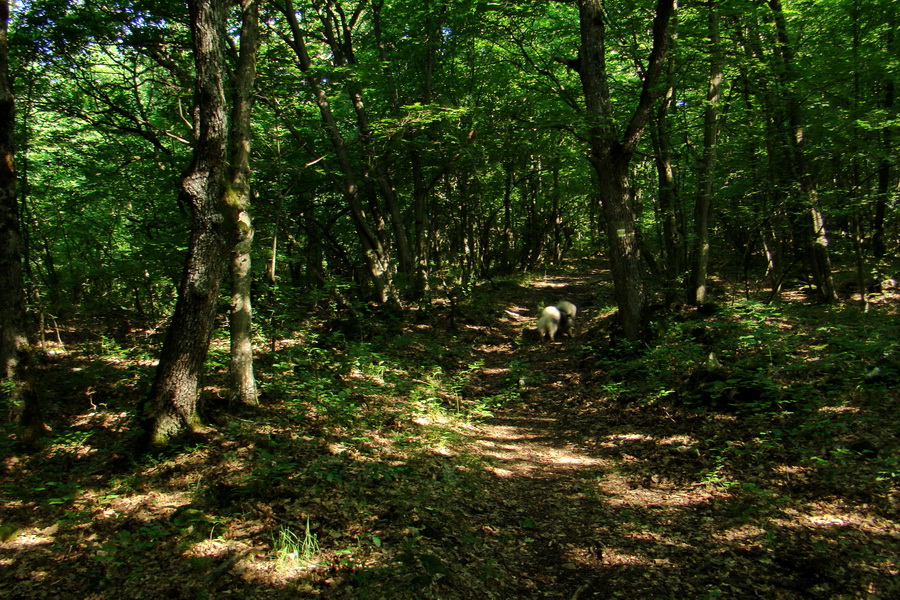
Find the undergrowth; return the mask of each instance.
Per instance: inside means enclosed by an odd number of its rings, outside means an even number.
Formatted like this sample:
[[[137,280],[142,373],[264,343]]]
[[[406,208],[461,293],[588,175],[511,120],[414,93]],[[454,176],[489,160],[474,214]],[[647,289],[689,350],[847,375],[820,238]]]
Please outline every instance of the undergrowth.
[[[262,407],[230,411],[219,402],[227,366],[226,339],[215,340],[202,406],[208,428],[159,455],[136,459],[127,452],[137,398],[146,393],[152,371],[145,359],[148,349],[131,342],[127,348],[101,335],[42,366],[53,430],[38,451],[30,454],[15,446],[12,426],[4,423],[0,444],[6,476],[0,485],[0,543],[37,539],[29,551],[1,551],[17,574],[3,591],[114,595],[156,597],[200,597],[226,579],[231,589],[247,585],[262,597],[272,593],[382,597],[467,598],[489,589],[497,597],[533,594],[510,575],[528,555],[555,556],[557,572],[589,577],[614,563],[602,562],[603,546],[653,562],[626,540],[653,531],[669,548],[696,547],[696,510],[722,530],[753,526],[747,546],[714,545],[726,564],[741,553],[774,564],[772,578],[798,582],[809,565],[824,556],[842,534],[783,527],[790,515],[813,510],[814,503],[864,504],[881,519],[897,519],[893,498],[900,482],[894,376],[900,339],[894,312],[739,301],[721,305],[712,316],[685,309],[653,315],[653,340],[629,344],[599,335],[588,310],[579,336],[551,347],[526,338],[519,323],[508,328],[507,355],[479,350],[504,312],[460,301],[455,330],[439,308],[406,315],[406,323],[371,315],[366,327],[335,325],[336,313],[314,321],[302,310],[272,318],[260,329],[258,370]],[[524,415],[527,407],[545,421],[558,420],[568,439],[607,464],[583,469],[573,482],[561,481],[553,506],[603,511],[593,529],[578,529],[568,519],[542,520],[544,513],[530,513],[508,490],[528,495],[541,478],[504,479],[495,473],[510,468],[486,453],[479,432],[502,417]],[[621,476],[631,489],[671,490],[674,498],[704,490],[706,498],[678,517],[632,499],[628,509],[611,509],[609,490],[600,483]],[[876,556],[884,544],[853,538],[842,547],[866,568],[840,582],[814,570],[824,589],[852,598],[867,573],[893,568]],[[679,574],[712,598],[716,588],[698,570]],[[632,590],[643,589],[647,579],[623,573]],[[521,291],[507,282],[495,296]],[[45,580],[28,575],[37,568],[48,574]],[[270,564],[282,573],[275,584]],[[672,597],[654,586],[656,597]]]

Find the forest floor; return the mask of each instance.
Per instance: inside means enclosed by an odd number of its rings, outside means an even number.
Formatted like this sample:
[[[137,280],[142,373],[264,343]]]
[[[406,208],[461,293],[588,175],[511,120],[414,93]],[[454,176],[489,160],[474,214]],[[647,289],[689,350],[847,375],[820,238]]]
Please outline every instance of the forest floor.
[[[205,428],[158,456],[136,458],[131,455],[135,401],[148,390],[160,333],[123,319],[62,324],[40,375],[52,431],[38,450],[19,448],[8,425],[0,439],[0,598],[542,598],[581,599],[810,598],[900,598],[900,325],[897,296],[879,295],[867,315],[852,303],[820,307],[796,292],[779,303],[763,304],[720,290],[715,312],[675,307],[650,314],[654,340],[628,345],[610,336],[611,294],[609,274],[586,262],[550,274],[477,286],[465,300],[410,309],[403,320],[386,315],[325,321],[326,303],[269,319],[263,306],[257,372],[264,393],[260,407],[228,411],[220,402],[227,344],[218,338],[209,361],[210,376],[204,395]],[[534,328],[541,307],[566,298],[579,306],[578,335],[551,343],[539,340]]]

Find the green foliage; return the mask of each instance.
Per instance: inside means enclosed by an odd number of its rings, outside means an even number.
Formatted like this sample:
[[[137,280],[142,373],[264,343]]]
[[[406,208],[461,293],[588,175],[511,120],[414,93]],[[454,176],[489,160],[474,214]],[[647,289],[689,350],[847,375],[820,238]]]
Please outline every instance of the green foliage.
[[[462,394],[472,375],[482,367],[483,361],[477,361],[451,376],[447,376],[440,366],[433,367],[420,385],[412,390],[410,398],[421,406],[423,414],[442,413],[448,408],[452,408],[459,414],[463,409],[463,399]]]
[[[488,334],[444,330],[439,307],[401,322],[400,334],[372,318],[366,341],[345,333],[331,307],[292,312],[279,325],[282,336],[274,353],[266,343],[257,365],[267,398],[261,409],[219,417],[199,438],[139,463],[109,459],[121,430],[111,430],[133,398],[133,378],[120,376],[135,354],[98,335],[83,337],[90,354],[72,343],[67,360],[49,366],[69,391],[97,386],[97,403],[88,410],[79,392],[61,399],[79,425],[56,426],[39,455],[30,458],[9,447],[17,465],[30,465],[0,487],[0,500],[15,516],[0,533],[40,535],[46,521],[55,529],[39,559],[69,553],[103,589],[138,589],[159,574],[147,557],[172,558],[192,577],[172,580],[182,596],[238,559],[310,594],[336,589],[318,575],[342,573],[345,593],[360,598],[401,597],[408,593],[450,594],[451,588],[510,595],[503,563],[540,556],[559,539],[586,553],[619,546],[638,556],[667,556],[676,564],[683,546],[729,572],[753,572],[754,582],[769,575],[753,570],[759,555],[811,552],[830,557],[839,543],[872,574],[886,545],[854,528],[803,527],[803,520],[840,501],[842,514],[871,519],[872,506],[885,506],[899,479],[893,432],[885,433],[892,389],[863,381],[867,363],[895,353],[893,314],[881,308],[865,316],[840,308],[735,301],[709,316],[687,308],[653,315],[656,338],[638,343],[612,342],[590,327],[592,307],[585,309],[587,327],[556,355],[544,345],[513,346],[520,324],[504,321]],[[210,360],[208,395],[225,378],[223,338]],[[723,372],[699,391],[689,384],[697,368]],[[687,569],[665,580],[678,586],[685,576],[699,590],[706,580]],[[747,539],[708,537],[706,527],[747,533]],[[471,301],[508,306],[478,285]],[[646,589],[648,578],[626,576],[630,589]],[[510,423],[519,416],[528,423],[511,439]],[[784,574],[778,570],[767,584],[780,591]],[[489,336],[504,351],[485,352],[482,345]],[[519,303],[524,289],[510,286],[503,291]],[[761,395],[750,398],[735,393],[755,386]],[[587,538],[579,537],[586,521],[597,526]],[[833,590],[866,589],[855,580]],[[721,364],[712,368],[706,363],[712,350]],[[698,534],[712,550],[697,550]]]
[[[306,564],[314,560],[320,549],[316,534],[311,531],[310,527],[309,518],[307,518],[304,531],[298,534],[286,526],[279,527],[273,536],[272,546],[276,559],[276,564],[282,567],[291,567],[301,563]]]
[[[525,512],[503,517],[504,503],[479,503],[501,488],[527,494],[534,482],[523,476],[497,481],[471,433],[500,409],[553,396],[557,380],[523,356],[537,349],[519,338],[516,354],[490,365],[479,345],[495,332],[505,308],[478,283],[492,275],[491,288],[518,292],[503,275],[539,272],[572,256],[606,256],[596,177],[584,155],[587,130],[578,68],[578,9],[573,2],[294,2],[312,65],[299,64],[287,21],[275,4],[265,3],[253,124],[254,303],[263,404],[258,413],[214,414],[202,438],[130,466],[122,447],[135,406],[149,385],[150,335],[161,336],[176,295],[190,224],[177,192],[193,149],[193,62],[185,3],[151,0],[113,3],[33,0],[14,4],[10,47],[17,106],[17,155],[29,296],[34,311],[58,316],[71,353],[43,364],[54,431],[31,460],[18,454],[12,424],[3,425],[0,447],[12,476],[0,486],[0,501],[31,530],[54,522],[62,529],[53,552],[94,557],[75,568],[104,583],[117,577],[165,581],[137,566],[136,557],[212,539],[218,525],[269,502],[277,519],[313,514],[327,537],[295,524],[271,533],[272,555],[284,564],[323,560],[335,595],[373,597],[438,596],[470,576],[500,598],[524,592],[490,586],[519,567],[504,545],[553,549],[564,538],[574,557],[598,552]],[[845,501],[895,493],[898,475],[896,439],[877,435],[896,382],[864,378],[872,367],[900,357],[897,316],[884,308],[862,315],[856,306],[798,306],[797,293],[807,288],[808,200],[798,185],[788,98],[800,99],[805,148],[828,229],[836,276],[856,286],[854,268],[870,283],[896,275],[897,207],[891,204],[898,114],[887,92],[900,64],[889,35],[897,20],[895,2],[783,1],[795,63],[787,78],[769,5],[745,0],[718,1],[725,79],[714,182],[712,245],[715,286],[730,286],[740,271],[744,289],[716,294],[720,311],[708,316],[683,308],[651,315],[649,339],[629,344],[589,328],[568,347],[574,383],[566,389],[565,424],[632,486],[667,494],[652,477],[710,488],[713,525],[760,525],[763,560],[780,578],[805,569],[779,563],[771,518],[797,486],[795,511],[817,496]],[[674,174],[678,269],[693,222],[710,56],[708,5],[684,3],[670,63],[675,106],[667,117]],[[629,113],[640,97],[652,2],[605,3],[612,120]],[[661,123],[652,122],[637,151],[628,184],[642,231],[642,252],[662,270],[665,245],[657,172]],[[612,504],[605,472],[594,471],[583,491],[605,523],[584,527],[602,537],[663,522],[651,507],[597,511]],[[633,541],[619,552],[646,559],[647,581],[688,564],[670,548],[699,548],[694,526],[690,535],[644,553]],[[381,244],[387,260],[378,267],[418,312],[371,304],[370,248]],[[119,519],[115,512],[151,488],[191,498],[191,508]],[[223,332],[208,355],[205,399],[221,392],[229,361]],[[339,50],[329,46],[323,10],[361,10]],[[427,291],[399,260],[402,236],[425,255],[411,257],[430,279]],[[751,593],[717,584],[689,591],[700,598]],[[609,313],[609,295],[600,287],[588,314]],[[874,250],[881,206],[887,244],[882,257]],[[603,438],[641,430],[634,448]],[[219,558],[192,557],[192,569],[211,571]],[[438,501],[456,497],[474,501],[465,513]],[[679,447],[658,440],[663,432],[692,441]],[[666,505],[665,526],[677,524],[679,507]],[[31,551],[20,552],[17,573],[27,573]],[[747,547],[716,545],[730,560]],[[569,491],[557,504],[574,507],[582,499]],[[817,594],[853,597],[837,585]],[[350,214],[353,201],[364,207],[362,221]],[[845,576],[855,562],[848,560],[832,572]],[[777,283],[790,304],[767,290]]]

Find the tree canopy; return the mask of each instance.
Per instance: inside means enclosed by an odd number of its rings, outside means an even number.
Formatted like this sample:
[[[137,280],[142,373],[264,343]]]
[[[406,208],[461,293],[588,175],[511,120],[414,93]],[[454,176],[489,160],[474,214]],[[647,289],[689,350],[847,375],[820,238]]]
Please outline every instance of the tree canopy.
[[[586,161],[593,120],[582,99],[578,9],[568,2],[472,2],[262,2],[258,76],[254,93],[252,179],[258,269],[302,291],[347,286],[361,298],[413,298],[442,280],[461,283],[559,261],[563,257],[608,251],[597,187],[606,178]],[[670,111],[654,113],[654,131],[665,121],[673,178],[675,228],[665,233],[652,157],[660,155],[650,135],[641,138],[628,172],[628,190],[637,220],[642,268],[691,264],[695,193],[703,157],[703,116],[711,51],[707,21],[711,10],[719,19],[721,78],[716,162],[708,178],[713,187],[711,247],[716,266],[740,265],[754,281],[767,276],[774,290],[784,277],[815,277],[806,249],[803,218],[812,182],[831,253],[861,260],[867,276],[892,273],[884,260],[896,225],[889,207],[896,187],[894,148],[895,9],[890,2],[784,2],[776,6],[723,0],[680,7],[666,36],[672,39],[665,74],[651,87],[655,94],[669,88]],[[173,192],[190,152],[195,121],[191,53],[185,7],[171,2],[65,3],[32,0],[14,7],[11,54],[19,107],[18,132],[30,283],[37,302],[54,313],[90,304],[164,315],[172,304],[178,262],[171,260],[185,245],[186,213]],[[615,128],[638,105],[650,50],[653,2],[620,2],[601,5],[610,125]],[[230,82],[235,75],[239,15],[232,14],[227,52]],[[802,127],[804,172],[790,144]],[[670,274],[686,286],[687,272]]]

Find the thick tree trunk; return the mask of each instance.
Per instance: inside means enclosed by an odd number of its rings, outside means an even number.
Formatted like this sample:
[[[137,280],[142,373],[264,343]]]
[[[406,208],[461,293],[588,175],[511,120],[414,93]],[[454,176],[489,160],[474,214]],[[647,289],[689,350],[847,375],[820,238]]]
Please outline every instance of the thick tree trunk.
[[[8,0],[0,0],[0,379],[14,375],[19,347],[26,344],[24,326],[25,305],[22,272],[22,242],[18,212],[17,179],[14,160],[15,101],[9,77],[7,38],[9,14]]]
[[[606,228],[606,234],[609,246],[615,298],[619,313],[619,321],[626,339],[636,339],[642,334],[643,326],[642,320],[645,301],[638,229],[629,191],[628,175],[629,161],[622,157],[598,162],[592,155],[592,161],[600,179],[598,188],[602,201],[602,210]]]
[[[698,192],[695,202],[693,248],[691,254],[692,264],[688,294],[688,300],[691,304],[700,305],[707,301],[707,277],[710,246],[708,229],[716,159],[719,126],[718,122],[720,90],[723,79],[723,64],[719,42],[718,12],[714,0],[708,0],[710,71],[704,118],[704,140],[702,161],[700,166]]]
[[[629,166],[643,132],[652,115],[653,104],[660,93],[657,83],[665,65],[669,39],[669,24],[675,9],[675,0],[658,0],[653,25],[653,45],[646,68],[640,97],[633,113],[620,136],[615,124],[605,61],[605,26],[602,0],[579,0],[581,45],[579,53],[580,65],[579,69],[589,123],[589,159],[598,176],[598,190],[605,220],[620,325],[627,339],[637,339],[643,332],[644,288],[639,249],[640,235],[628,183]]]
[[[17,416],[19,440],[26,444],[34,444],[47,430],[32,368],[30,348],[27,335],[24,286],[22,265],[23,249],[17,193],[17,177],[14,160],[15,148],[15,101],[9,77],[8,38],[9,0],[0,0],[0,379],[12,378],[14,386],[12,404],[19,407]]]
[[[187,257],[174,314],[166,337],[150,395],[145,403],[144,444],[152,447],[162,447],[179,431],[198,427],[197,398],[202,368],[207,354],[215,315],[221,276],[231,247],[228,223],[223,211],[224,187],[226,175],[226,112],[223,81],[225,20],[227,0],[193,0],[189,3],[196,76],[196,95],[199,112],[199,126],[192,163],[182,180],[181,201],[191,209],[192,225]]]
[[[252,92],[256,73],[256,57],[259,44],[258,25],[258,5],[256,0],[241,0],[242,24],[237,68],[235,72],[231,119],[229,175],[225,201],[233,237],[236,242],[232,251],[230,265],[232,281],[232,293],[230,309],[230,401],[251,405],[258,405],[258,394],[253,367],[251,287],[251,251],[254,232],[249,212],[250,196],[249,176],[250,172],[249,160],[251,137]]]

